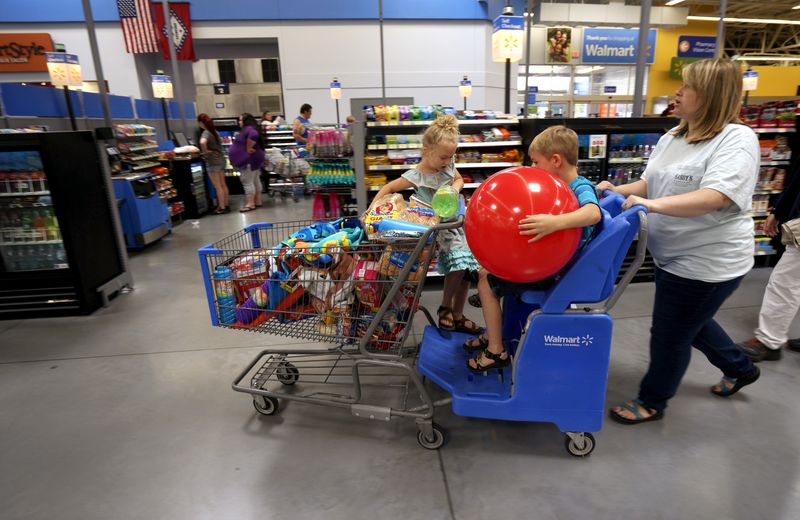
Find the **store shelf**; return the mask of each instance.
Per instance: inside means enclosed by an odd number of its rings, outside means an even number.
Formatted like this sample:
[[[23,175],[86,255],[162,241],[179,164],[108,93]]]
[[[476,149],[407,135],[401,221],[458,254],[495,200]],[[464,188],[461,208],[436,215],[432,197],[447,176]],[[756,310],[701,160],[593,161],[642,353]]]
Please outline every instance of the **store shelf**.
[[[132,171],[138,171],[143,170],[149,168],[160,166],[162,164],[155,162],[151,162],[149,163],[148,163],[137,165],[132,168]]]
[[[763,161],[761,162],[761,166],[772,166],[789,165],[791,161],[787,160],[778,160],[774,161]]]
[[[455,166],[462,169],[469,168],[499,168],[517,166],[521,166],[522,163],[501,162],[489,163],[479,163],[456,163]]]
[[[782,193],[783,190],[771,190],[761,189],[757,189],[752,193],[757,194],[778,194]]]
[[[422,144],[405,144],[387,145],[374,144],[370,145],[366,145],[368,150],[380,150],[413,149],[418,149],[422,148]]]
[[[154,145],[147,145],[137,146],[131,147],[126,150],[119,150],[123,153],[127,153],[141,151],[149,150],[158,149],[159,146],[156,144],[152,144]]]
[[[158,192],[162,192],[167,191],[175,188],[173,187],[175,186],[170,186],[172,185],[161,188],[158,189]]]
[[[793,128],[753,128],[754,132],[759,134],[768,133],[795,133],[797,129]]]
[[[269,135],[288,134],[292,134],[294,130],[278,130],[276,131],[266,131],[266,134]]]
[[[406,121],[384,122],[366,122],[367,127],[400,127],[429,126],[433,121],[427,120],[429,121]],[[493,120],[458,120],[458,125],[494,125],[517,124],[519,120],[515,119],[495,119]]]
[[[280,140],[294,140],[294,137],[290,135],[288,136],[283,136],[267,137],[267,141]]]
[[[37,196],[50,195],[50,191],[39,191],[35,192],[13,193],[0,193],[0,197],[16,197]]]
[[[0,242],[0,246],[22,246],[45,245],[55,245],[64,243],[62,240],[48,240],[46,241],[36,241],[14,242]]]
[[[497,147],[504,146],[522,146],[522,141],[492,141],[490,142],[470,142],[458,143],[457,148]],[[414,144],[408,143],[410,144],[395,144],[389,145],[375,144],[367,145],[367,150],[391,150],[418,149],[422,148],[422,145],[418,143]]]
[[[137,162],[150,159],[158,158],[160,155],[160,153],[155,153],[153,154],[149,154],[138,157],[124,158],[123,159],[124,162]]]
[[[165,173],[160,175],[151,177],[151,180],[156,180],[170,177],[170,175],[169,173]]]
[[[608,164],[623,164],[638,163],[636,164],[644,163],[648,161],[648,159],[640,158],[613,158],[608,160]]]
[[[154,133],[140,134],[124,135],[115,133],[115,138],[118,139],[129,139],[136,138],[149,137],[153,137],[157,134]]]
[[[595,162],[600,161],[604,158],[592,158],[590,159],[579,159],[578,161],[579,165],[581,163],[597,163]]]
[[[767,252],[764,251],[754,252],[754,256],[769,256],[774,255],[778,252],[775,251]]]
[[[752,217],[766,217],[770,214],[767,212],[749,212],[748,215]]]

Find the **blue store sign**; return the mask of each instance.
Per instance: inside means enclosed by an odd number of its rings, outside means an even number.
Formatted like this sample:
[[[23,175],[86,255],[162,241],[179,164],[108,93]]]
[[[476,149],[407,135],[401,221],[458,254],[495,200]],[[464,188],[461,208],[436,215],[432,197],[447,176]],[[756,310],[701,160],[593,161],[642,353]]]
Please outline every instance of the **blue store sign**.
[[[716,53],[716,37],[712,36],[694,36],[680,35],[678,43],[678,48],[677,57],[708,58],[714,58]]]
[[[638,29],[592,29],[588,28],[583,30],[582,63],[623,64],[635,64],[637,55],[638,37]],[[647,43],[647,55],[646,62],[651,65],[654,60],[654,52],[656,41],[656,29],[649,29]]]

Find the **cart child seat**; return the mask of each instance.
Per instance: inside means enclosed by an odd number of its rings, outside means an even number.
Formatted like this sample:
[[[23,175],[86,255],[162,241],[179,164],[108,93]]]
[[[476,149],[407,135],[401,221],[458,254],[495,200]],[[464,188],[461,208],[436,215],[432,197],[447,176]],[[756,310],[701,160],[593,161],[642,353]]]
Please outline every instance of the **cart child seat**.
[[[443,332],[432,326],[426,326],[417,365],[421,374],[452,394],[452,409],[458,415],[509,420],[553,422],[564,432],[592,432],[601,429],[612,334],[612,321],[608,313],[636,272],[644,259],[646,240],[646,210],[639,206],[622,211],[623,196],[607,192],[601,203],[602,218],[594,238],[566,268],[553,286],[544,291],[526,291],[520,298],[506,297],[503,303],[503,335],[506,349],[513,355],[513,363],[508,367],[481,374],[472,374],[465,365],[469,355],[462,346],[468,335]],[[619,283],[615,283],[627,252],[638,234],[637,256]]]

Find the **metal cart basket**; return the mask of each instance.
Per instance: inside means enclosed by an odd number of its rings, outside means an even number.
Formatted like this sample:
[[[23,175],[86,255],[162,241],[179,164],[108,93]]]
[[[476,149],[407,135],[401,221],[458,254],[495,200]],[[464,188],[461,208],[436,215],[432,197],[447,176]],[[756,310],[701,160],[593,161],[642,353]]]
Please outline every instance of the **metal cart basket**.
[[[454,221],[433,226],[418,238],[381,242],[367,240],[358,219],[255,224],[198,251],[213,325],[230,329],[271,334],[313,342],[312,348],[291,348],[263,349],[238,375],[232,385],[235,391],[252,394],[255,409],[266,416],[278,412],[280,399],[349,409],[356,417],[387,421],[393,417],[413,417],[419,429],[418,442],[426,448],[438,448],[444,441],[444,433],[432,421],[434,404],[414,366],[417,346],[405,346],[436,245],[435,235],[439,230],[460,227],[463,216]],[[405,389],[397,396],[396,387]]]

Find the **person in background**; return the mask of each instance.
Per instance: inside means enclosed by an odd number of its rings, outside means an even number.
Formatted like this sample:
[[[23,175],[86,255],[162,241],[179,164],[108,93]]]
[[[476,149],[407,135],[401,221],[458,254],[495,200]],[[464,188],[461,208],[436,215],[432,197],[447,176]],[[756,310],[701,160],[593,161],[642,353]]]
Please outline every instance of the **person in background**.
[[[753,362],[765,360],[777,360],[781,358],[781,349],[784,345],[791,350],[800,352],[800,339],[789,339],[789,329],[800,308],[800,251],[796,245],[800,239],[800,172],[795,172],[789,185],[783,192],[766,221],[765,234],[771,237],[778,235],[778,224],[789,223],[789,230],[784,229],[783,234],[790,234],[795,238],[784,236],[785,251],[770,275],[761,306],[758,325],[754,332],[756,336],[738,345]]]
[[[312,114],[312,106],[306,103],[300,107],[300,113],[295,120],[293,126],[293,136],[298,146],[306,148],[308,143],[308,137],[310,124],[310,118]]]
[[[261,126],[263,131],[267,131],[271,129],[274,125],[273,121],[274,119],[273,115],[272,115],[271,111],[264,111],[262,114]]]
[[[740,65],[726,59],[705,59],[683,67],[683,83],[676,93],[675,115],[680,118],[680,124],[661,137],[640,180],[618,187],[605,180],[596,186],[599,193],[610,190],[627,197],[623,209],[642,204],[648,211],[648,248],[655,261],[655,300],[652,315],[649,368],[641,382],[638,397],[609,410],[610,417],[619,423],[631,425],[662,419],[668,402],[676,393],[689,364],[693,346],[701,351],[724,375],[710,391],[720,397],[730,397],[759,378],[760,371],[713,318],[721,305],[737,288],[754,263],[753,221],[748,212],[759,172],[760,148],[755,132],[739,122],[742,88]]]
[[[215,214],[229,213],[229,194],[225,178],[225,172],[226,160],[224,154],[220,136],[213,122],[207,114],[202,113],[196,118],[202,130],[199,140],[199,147],[202,153],[206,166],[207,171],[216,191],[217,197],[217,207],[214,211]]]
[[[265,161],[265,155],[263,141],[263,136],[253,115],[248,113],[243,113],[239,119],[240,132],[235,137],[229,151],[230,163],[239,170],[246,198],[245,204],[239,211],[243,213],[248,212],[262,205],[262,185],[260,179],[260,173]]]

